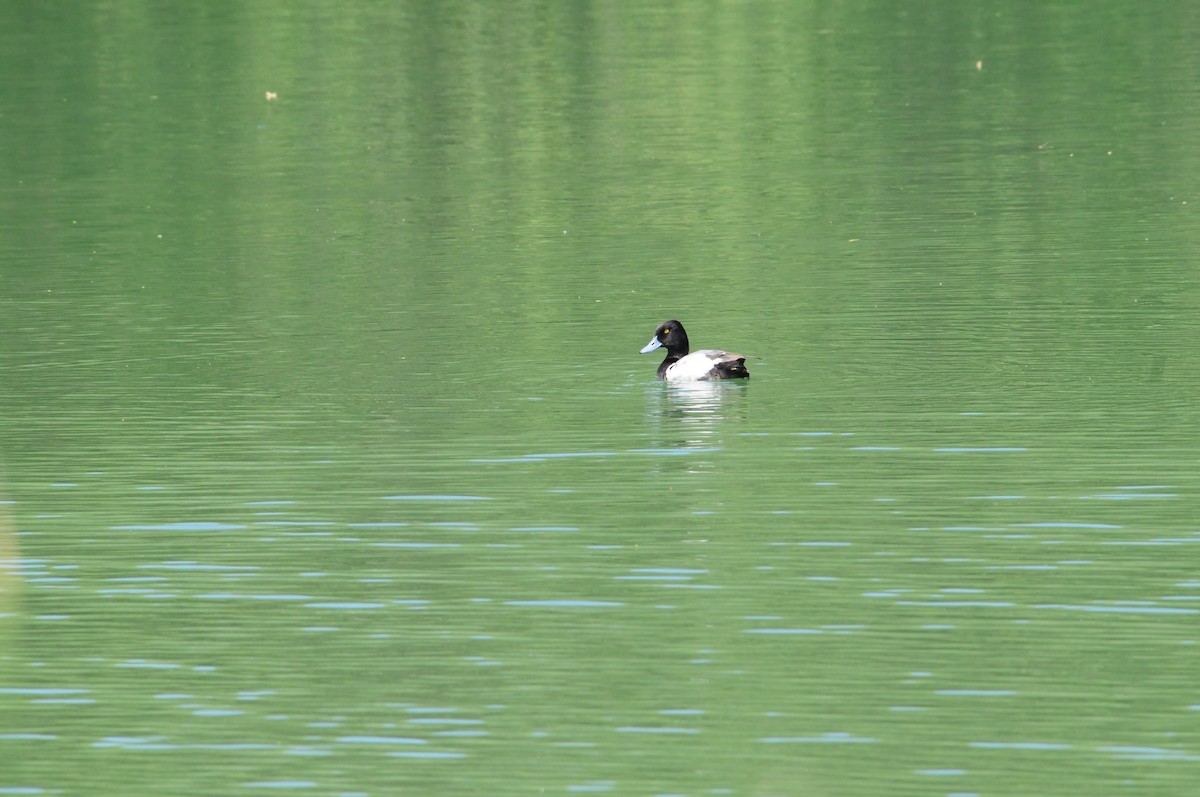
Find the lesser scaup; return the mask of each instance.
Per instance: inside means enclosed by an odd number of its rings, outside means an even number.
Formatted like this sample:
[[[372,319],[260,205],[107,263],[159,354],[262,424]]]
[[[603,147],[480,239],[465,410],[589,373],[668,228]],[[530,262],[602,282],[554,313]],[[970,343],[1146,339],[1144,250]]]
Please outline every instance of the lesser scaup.
[[[720,350],[704,349],[689,354],[689,340],[681,323],[676,320],[670,320],[658,326],[651,341],[641,349],[641,353],[648,353],[661,347],[666,349],[667,356],[657,369],[657,376],[668,381],[695,381],[740,378],[750,378],[745,365],[745,356]]]

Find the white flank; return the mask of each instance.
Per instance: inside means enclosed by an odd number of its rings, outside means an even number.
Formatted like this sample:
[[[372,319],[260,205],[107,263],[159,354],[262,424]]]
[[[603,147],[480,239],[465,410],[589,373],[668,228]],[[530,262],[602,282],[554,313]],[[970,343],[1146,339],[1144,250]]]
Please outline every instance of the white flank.
[[[722,360],[739,357],[726,352],[717,350],[699,350],[689,354],[667,368],[664,376],[667,381],[698,381],[712,378],[716,370],[716,363]]]

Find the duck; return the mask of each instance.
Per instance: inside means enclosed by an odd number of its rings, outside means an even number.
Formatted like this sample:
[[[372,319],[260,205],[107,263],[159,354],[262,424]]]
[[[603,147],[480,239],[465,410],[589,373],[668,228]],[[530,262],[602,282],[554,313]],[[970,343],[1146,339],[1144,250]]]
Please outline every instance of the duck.
[[[745,366],[745,356],[721,350],[704,349],[689,353],[689,340],[682,324],[677,320],[669,320],[659,325],[649,343],[639,351],[644,354],[662,348],[666,348],[666,357],[657,369],[657,378],[672,382],[682,382],[724,379],[749,378],[750,374]]]

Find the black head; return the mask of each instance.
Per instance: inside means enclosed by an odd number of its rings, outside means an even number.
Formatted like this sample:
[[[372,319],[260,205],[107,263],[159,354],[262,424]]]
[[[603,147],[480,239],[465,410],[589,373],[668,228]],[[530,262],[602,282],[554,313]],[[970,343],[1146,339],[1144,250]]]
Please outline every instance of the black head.
[[[681,323],[676,320],[669,320],[659,325],[656,329],[653,338],[640,352],[647,353],[661,347],[666,349],[669,357],[680,358],[687,355],[689,351],[689,343],[687,335]]]

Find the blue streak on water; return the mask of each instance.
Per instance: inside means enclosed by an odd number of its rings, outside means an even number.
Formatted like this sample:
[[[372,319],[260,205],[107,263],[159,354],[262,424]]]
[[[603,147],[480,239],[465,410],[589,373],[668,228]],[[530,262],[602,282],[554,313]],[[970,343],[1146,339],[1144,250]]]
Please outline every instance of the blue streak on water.
[[[614,580],[637,581],[653,581],[657,582],[670,581],[689,581],[693,576],[659,574],[661,575],[644,574],[646,575],[622,575],[614,576]]]
[[[1100,545],[1119,546],[1127,546],[1131,547],[1140,546],[1165,546],[1194,543],[1200,543],[1200,536],[1196,537],[1176,538],[1161,538],[1145,540],[1126,540],[1102,541]]]
[[[584,600],[522,600],[506,601],[504,605],[523,607],[568,608],[599,608],[622,607],[625,603],[610,601]]]
[[[1099,523],[1073,522],[1033,522],[1031,523],[1019,523],[1011,524],[1011,527],[1018,528],[1070,528],[1093,529],[1120,529],[1124,527],[1118,525]]]
[[[934,691],[938,696],[964,697],[1011,697],[1018,693],[1014,690],[984,690],[962,689],[944,689]]]
[[[865,744],[876,743],[876,739],[868,737],[857,737],[845,732],[830,732],[820,736],[810,737],[764,737],[759,741],[770,744],[787,744],[798,743],[807,744],[811,743],[818,744]]]
[[[897,601],[895,605],[912,606],[956,608],[1010,608],[1017,605],[1011,602],[997,601]]]
[[[162,563],[137,565],[138,569],[156,569],[190,571],[257,571],[259,567],[244,565],[225,565],[203,564],[192,561],[168,561]]]
[[[645,567],[635,567],[630,570],[636,573],[661,574],[674,574],[693,575],[706,574],[710,571],[706,569],[686,568],[667,568]]]
[[[479,458],[470,460],[471,462],[488,464],[507,463],[534,463],[554,459],[599,458],[617,456],[616,452],[599,451],[597,452],[573,452],[528,454],[511,457],[491,458]]]
[[[1064,743],[1029,742],[996,742],[974,741],[969,743],[971,747],[983,749],[1007,749],[1049,751],[1073,750],[1073,745]]]
[[[55,704],[78,705],[87,705],[96,703],[97,701],[91,698],[39,698],[31,702],[39,704]]]
[[[574,526],[528,526],[526,527],[515,527],[510,530],[514,532],[577,532],[581,528]]]
[[[490,732],[482,729],[464,729],[460,730],[450,730],[436,731],[433,735],[438,737],[453,738],[478,738],[490,736]]]
[[[1190,754],[1180,750],[1174,750],[1162,748],[1135,746],[1100,746],[1096,748],[1099,752],[1111,753],[1120,760],[1149,761],[1182,761],[1193,762],[1200,761],[1200,755]]]
[[[438,495],[402,495],[384,496],[382,500],[397,501],[434,501],[457,502],[486,501],[494,500],[489,497],[472,495]]]
[[[216,593],[196,594],[195,599],[208,600],[244,600],[267,601],[313,601],[313,596],[294,594],[260,594]]]
[[[332,751],[306,746],[294,745],[283,751],[284,755],[303,757],[320,757],[333,755]]]
[[[1038,604],[1033,608],[1044,609],[1053,609],[1099,613],[1156,614],[1200,614],[1200,609],[1151,606],[1116,606],[1094,605],[1046,604]]]
[[[572,452],[531,454],[526,456],[544,459],[592,458],[616,456],[616,452],[597,451],[599,452]]]
[[[92,747],[103,748],[115,748],[129,750],[177,750],[186,746],[164,742],[161,737],[153,737],[149,738],[135,737],[112,736],[102,738],[92,743]]]
[[[112,526],[112,530],[125,531],[167,531],[190,532],[203,532],[237,530],[246,528],[246,525],[203,521],[186,522],[144,525],[134,525]]]
[[[1081,500],[1100,500],[1117,501],[1136,500],[1159,499],[1169,499],[1178,498],[1177,494],[1169,493],[1108,493],[1085,496],[1081,496]]]
[[[36,696],[56,696],[81,695],[90,693],[90,689],[74,688],[62,688],[46,687],[36,688],[14,687],[0,687],[0,694]]]

